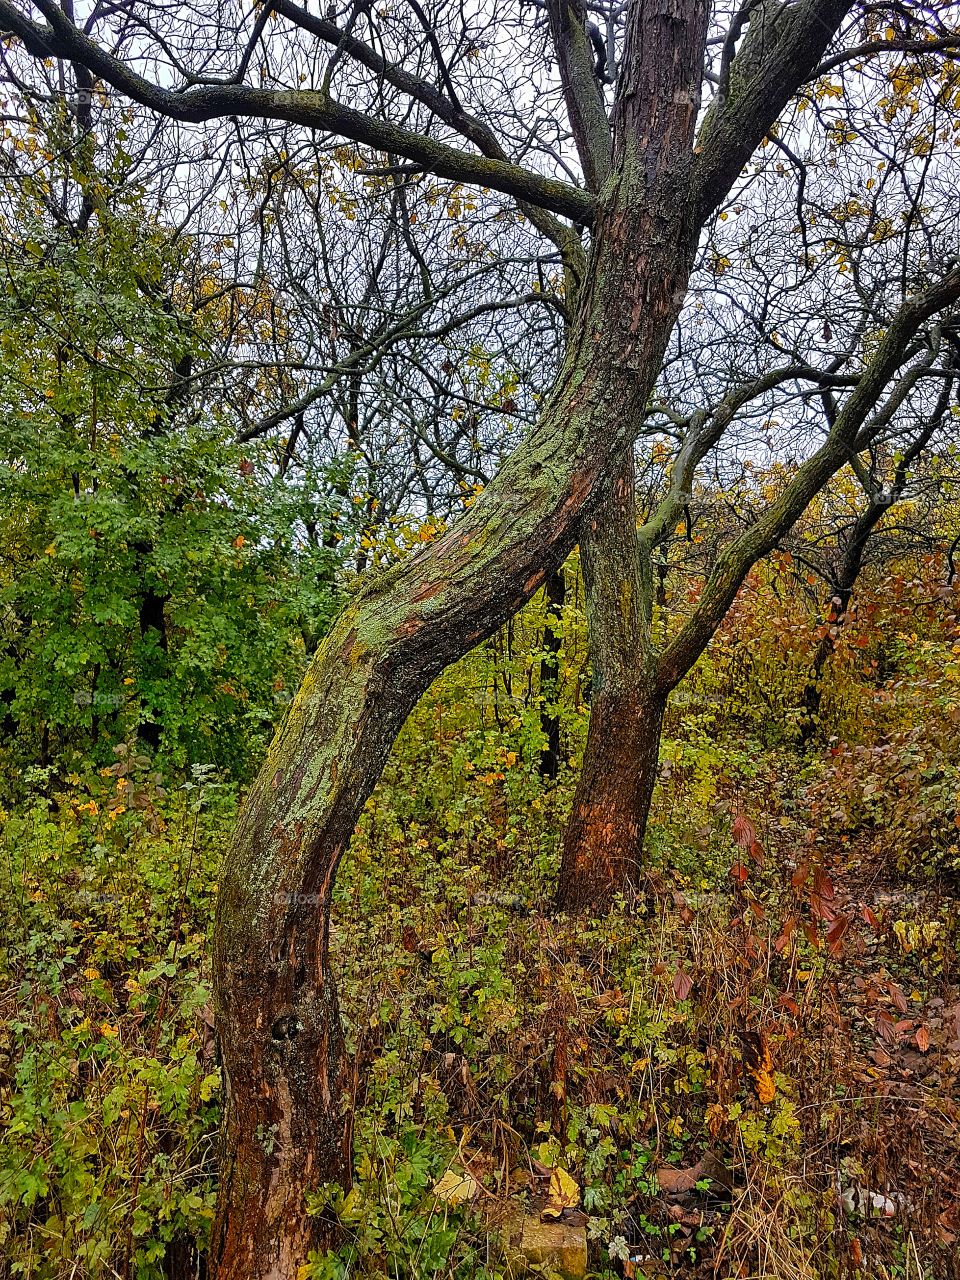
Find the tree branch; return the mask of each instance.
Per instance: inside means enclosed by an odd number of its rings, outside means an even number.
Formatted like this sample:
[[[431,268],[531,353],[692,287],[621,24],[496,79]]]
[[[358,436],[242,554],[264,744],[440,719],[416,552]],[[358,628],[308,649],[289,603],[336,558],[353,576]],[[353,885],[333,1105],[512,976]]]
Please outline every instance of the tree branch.
[[[960,268],[955,269],[928,291],[910,298],[900,308],[821,447],[799,469],[778,500],[720,556],[706,584],[695,612],[661,655],[658,665],[660,677],[672,688],[680,681],[703,651],[731,605],[747,573],[793,525],[819,490],[849,459],[852,450],[865,446],[864,425],[889,381],[906,358],[911,343],[921,325],[938,312],[960,299]],[[904,385],[915,381],[922,371],[922,365],[911,368],[872,424],[879,431],[889,415],[885,411],[902,402]]]
[[[692,182],[693,215],[701,225],[720,204],[734,180],[797,89],[809,79],[852,6],[852,0],[801,0],[793,6],[779,5],[760,24],[754,8],[750,29],[730,67],[728,94],[718,95],[705,118],[699,135]]]
[[[535,173],[509,161],[474,155],[421,134],[345,106],[321,92],[309,90],[272,90],[239,85],[202,85],[180,91],[169,90],[145,78],[80,31],[51,0],[32,0],[51,25],[44,27],[27,20],[11,0],[0,0],[0,28],[18,37],[35,57],[64,57],[79,63],[129,98],[168,117],[193,123],[221,117],[242,116],[281,120],[338,135],[380,151],[403,156],[442,178],[484,186],[581,223],[590,223],[595,205],[592,196],[573,185]]]
[[[611,173],[612,135],[603,95],[595,70],[595,61],[586,30],[585,13],[578,0],[548,0],[548,9],[552,36],[561,76],[563,91],[575,142],[588,187],[596,192]]]

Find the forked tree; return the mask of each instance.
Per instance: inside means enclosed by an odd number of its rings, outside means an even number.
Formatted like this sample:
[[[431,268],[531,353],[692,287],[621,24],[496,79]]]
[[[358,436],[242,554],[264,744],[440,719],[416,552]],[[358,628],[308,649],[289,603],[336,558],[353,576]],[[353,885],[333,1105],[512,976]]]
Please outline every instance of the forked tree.
[[[396,43],[356,33],[387,18],[357,6],[342,27],[287,0],[264,4],[217,49],[237,48],[233,72],[213,75],[217,51],[169,52],[194,20],[193,10],[110,5],[83,28],[53,0],[0,0],[0,23],[33,57],[65,57],[144,106],[184,120],[277,118],[341,136],[444,177],[510,195],[564,251],[575,304],[564,363],[535,427],[472,507],[441,538],[368,585],[346,609],[320,647],[247,799],[221,878],[214,944],[216,1007],[226,1086],[221,1177],[211,1261],[219,1280],[293,1280],[309,1251],[331,1240],[331,1225],[307,1213],[305,1191],[350,1178],[350,1128],[344,1104],[344,1049],[327,946],[334,879],[358,818],[405,718],[437,674],[494,631],[543,585],[608,499],[630,513],[627,456],[643,424],[703,230],[795,91],[817,68],[834,39],[858,43],[858,28],[841,37],[851,0],[801,0],[776,6],[749,0],[727,24],[728,81],[701,119],[701,96],[711,16],[708,0],[630,0],[625,9],[616,98],[609,135],[597,109],[596,64],[581,8],[567,4],[551,10],[550,30],[573,134],[595,137],[607,164],[582,187],[521,164],[523,130],[507,147],[488,120],[468,113],[454,79],[477,39],[437,20],[406,46],[417,71],[390,59]],[[748,557],[759,555],[774,523],[792,518],[847,457],[928,320],[960,297],[960,271],[951,271],[906,297],[875,344],[829,435],[736,555],[723,554],[705,588],[696,630],[663,656],[667,684],[682,670],[693,643],[728,608]],[[295,31],[298,49],[331,46],[334,58],[316,87],[299,88],[269,51],[283,29]],[[409,109],[390,115],[376,92],[354,96],[367,107],[346,106],[331,94],[335,75],[347,65],[403,95]],[[627,644],[644,632],[642,597],[625,578]],[[763,21],[767,39],[738,67],[737,38],[748,24]],[[537,45],[536,9],[526,9],[511,34]],[[517,121],[532,109],[533,95],[514,103]],[[589,229],[589,249],[582,250],[579,228]],[[707,427],[692,437],[695,456]]]

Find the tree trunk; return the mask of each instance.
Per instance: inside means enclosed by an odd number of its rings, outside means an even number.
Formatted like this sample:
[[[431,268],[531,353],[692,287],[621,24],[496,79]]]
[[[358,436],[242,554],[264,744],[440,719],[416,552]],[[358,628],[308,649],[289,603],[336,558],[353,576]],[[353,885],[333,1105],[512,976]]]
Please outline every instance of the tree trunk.
[[[224,1055],[229,1061],[216,1225],[211,1247],[211,1269],[216,1276],[293,1278],[313,1247],[333,1240],[328,1219],[307,1217],[304,1194],[328,1182],[346,1187],[350,1179],[349,1128],[344,1108],[345,1064],[343,1038],[324,938],[326,907],[308,899],[299,910],[303,932],[288,939],[288,947],[270,947],[265,959],[276,982],[263,983],[263,973],[248,965],[233,964],[234,989],[230,997],[246,1016],[223,1019],[220,1025]]]
[[[657,773],[660,738],[665,703],[657,688],[637,686],[595,692],[592,704],[584,761],[564,839],[558,901],[564,911],[603,910],[617,893],[631,893],[638,885],[641,872],[641,851]]]
[[[155,694],[157,688],[167,677],[168,639],[166,624],[166,609],[170,597],[160,593],[150,586],[145,586],[138,607],[138,622],[143,655],[143,667],[142,678],[151,694]],[[163,728],[159,721],[152,716],[140,724],[137,731],[140,741],[154,753],[159,750]],[[138,543],[135,548],[142,580],[144,567],[152,550],[151,543]]]
[[[609,494],[580,540],[586,594],[593,680],[589,727],[582,768],[564,835],[558,899],[562,910],[605,909],[618,892],[629,894],[638,884],[643,839],[656,776],[661,728],[668,690],[659,681],[651,640],[652,580],[649,548],[638,538],[632,449]]]
[[[217,1280],[293,1280],[309,1249],[330,1244],[330,1226],[307,1216],[304,1193],[328,1181],[349,1181],[349,1125],[343,1102],[343,1052],[328,952],[328,924],[336,869],[404,719],[438,673],[488,636],[535,593],[572,550],[580,521],[614,460],[625,456],[652,389],[687,283],[697,243],[697,226],[684,212],[706,28],[705,0],[685,0],[686,17],[641,5],[634,12],[625,55],[631,83],[618,102],[619,168],[597,216],[590,266],[564,365],[539,424],[456,526],[380,579],[348,607],[321,645],[250,792],[221,875],[214,939],[214,984],[226,1086],[223,1170],[212,1251]]]
[[[846,547],[840,571],[829,603],[824,613],[823,632],[817,644],[801,697],[800,745],[803,750],[810,746],[818,728],[822,699],[822,684],[825,668],[838,643],[840,628],[844,625],[855,585],[861,571],[869,537],[883,513],[883,506],[871,506],[858,519]]]

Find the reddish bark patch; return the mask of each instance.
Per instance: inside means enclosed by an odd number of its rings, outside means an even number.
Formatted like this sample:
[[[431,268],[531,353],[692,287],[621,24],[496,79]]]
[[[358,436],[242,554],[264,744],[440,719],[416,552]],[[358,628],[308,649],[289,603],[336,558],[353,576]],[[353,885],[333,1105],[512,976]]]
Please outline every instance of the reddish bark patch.
[[[563,504],[562,510],[566,512],[579,508],[589,495],[592,489],[594,481],[594,476],[592,472],[576,472],[571,478],[568,495]]]
[[[407,638],[415,634],[420,628],[422,624],[422,618],[418,615],[414,615],[404,620],[397,629],[397,636],[401,638]]]
[[[441,592],[445,584],[445,580],[439,580],[426,584],[414,592],[411,598],[413,602],[420,602],[434,597]]]

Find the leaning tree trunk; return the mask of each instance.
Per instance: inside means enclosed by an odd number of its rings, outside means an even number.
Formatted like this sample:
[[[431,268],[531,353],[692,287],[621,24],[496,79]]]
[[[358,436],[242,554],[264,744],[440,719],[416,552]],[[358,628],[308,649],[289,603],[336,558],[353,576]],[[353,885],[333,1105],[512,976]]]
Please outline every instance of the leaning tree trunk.
[[[439,672],[489,635],[530,598],[573,547],[579,521],[614,459],[625,456],[656,378],[689,276],[697,240],[696,225],[684,212],[706,25],[704,0],[688,0],[685,19],[639,7],[625,57],[630,83],[618,106],[619,166],[596,219],[590,271],[563,370],[538,427],[456,527],[361,596],[341,617],[317,653],[249,796],[221,876],[214,944],[214,983],[226,1085],[223,1168],[211,1252],[217,1280],[293,1280],[309,1249],[330,1242],[329,1227],[306,1213],[304,1194],[331,1180],[345,1185],[349,1178],[348,1124],[343,1095],[343,1051],[329,960],[328,925],[337,866],[397,733],[418,699]]]

